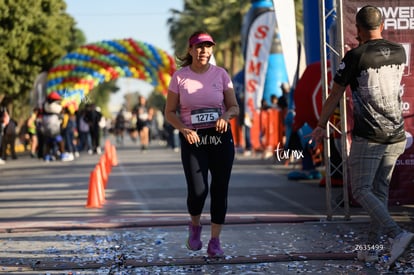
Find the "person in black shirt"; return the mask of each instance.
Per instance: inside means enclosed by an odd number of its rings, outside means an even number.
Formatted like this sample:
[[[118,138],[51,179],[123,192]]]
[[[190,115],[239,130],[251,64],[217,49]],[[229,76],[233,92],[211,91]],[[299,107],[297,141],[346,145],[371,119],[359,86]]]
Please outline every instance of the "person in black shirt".
[[[141,148],[142,151],[146,151],[148,148],[149,144],[150,130],[150,126],[152,118],[152,116],[149,112],[149,109],[147,105],[147,99],[143,96],[139,96],[138,99],[138,103],[134,108],[132,113],[136,116],[137,120],[137,125],[136,125],[139,135],[140,140]]]
[[[360,9],[356,16],[357,38],[360,43],[358,47],[347,52],[337,70],[330,94],[323,106],[318,124],[311,134],[312,141],[319,143],[325,137],[328,120],[336,108],[348,85],[352,91],[353,113],[354,125],[352,131],[352,141],[349,158],[350,176],[353,196],[357,201],[370,215],[371,221],[368,233],[367,250],[358,252],[359,260],[374,261],[378,259],[378,251],[381,232],[393,238],[389,263],[391,267],[414,239],[414,234],[403,230],[391,217],[388,210],[388,198],[389,186],[395,164],[398,158],[405,150],[406,141],[401,102],[401,81],[406,61],[405,49],[399,44],[386,40],[382,37],[383,23],[380,10],[375,7],[369,5]]]
[[[12,159],[17,159],[16,151],[15,150],[16,132],[17,122],[12,118],[11,117],[9,112],[6,107],[1,107],[0,112],[0,124],[3,132],[0,135],[2,135],[1,141],[0,145],[1,151],[0,159],[3,160],[2,165],[7,159],[7,149],[9,146]]]

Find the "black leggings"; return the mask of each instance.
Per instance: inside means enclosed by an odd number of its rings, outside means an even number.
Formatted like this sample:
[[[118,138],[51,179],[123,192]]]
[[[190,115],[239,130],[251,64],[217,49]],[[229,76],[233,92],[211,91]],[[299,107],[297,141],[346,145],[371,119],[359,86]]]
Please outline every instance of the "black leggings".
[[[211,203],[210,210],[211,222],[218,224],[224,224],[227,210],[227,205],[228,189],[235,153],[234,144],[230,127],[227,132],[222,134],[216,132],[215,128],[197,130],[201,143],[191,145],[187,142],[182,134],[180,134],[181,144],[181,157],[187,184],[187,206],[189,214],[193,216],[201,215],[208,193],[208,171],[210,171],[211,177],[210,191]]]

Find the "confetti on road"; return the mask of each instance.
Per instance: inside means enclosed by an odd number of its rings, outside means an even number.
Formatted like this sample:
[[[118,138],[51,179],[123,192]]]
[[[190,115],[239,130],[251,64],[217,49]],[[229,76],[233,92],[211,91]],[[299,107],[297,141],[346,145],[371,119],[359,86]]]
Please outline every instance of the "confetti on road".
[[[187,234],[185,226],[100,230],[58,231],[7,233],[0,234],[0,273],[9,271],[18,274],[34,270],[42,274],[101,274],[274,274],[414,274],[414,247],[410,248],[406,254],[397,264],[392,273],[386,270],[384,262],[369,265],[355,260],[355,245],[362,242],[365,224],[311,224],[301,223],[299,224],[276,224],[236,225],[226,226],[223,232],[223,248],[227,256],[222,259],[213,259],[206,257],[206,248],[196,252],[187,250],[184,243]],[[207,243],[208,233],[203,233],[203,241]],[[382,259],[386,258],[386,250]]]

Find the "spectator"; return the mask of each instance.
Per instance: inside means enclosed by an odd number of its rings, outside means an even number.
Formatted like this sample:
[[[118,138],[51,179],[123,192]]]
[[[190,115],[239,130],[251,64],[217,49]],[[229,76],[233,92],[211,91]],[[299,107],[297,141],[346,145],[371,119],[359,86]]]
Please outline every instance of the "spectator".
[[[99,107],[95,106],[95,104],[87,104],[84,118],[87,123],[88,122],[91,141],[92,149],[93,153],[101,154],[100,142],[101,134],[101,129],[99,124],[100,120],[101,122],[102,114]]]
[[[73,158],[79,156],[79,154],[76,147],[75,140],[76,132],[77,128],[76,121],[76,117],[73,111],[68,108],[64,108],[63,113],[62,134],[65,144],[65,150],[69,155],[70,158]]]
[[[45,146],[45,150],[44,161],[50,161],[54,160],[58,158],[63,161],[69,161],[73,160],[73,156],[65,152],[65,148],[64,139],[61,130],[63,118],[62,111],[61,98],[59,94],[55,92],[51,92],[48,96],[44,104],[44,112],[42,118],[42,131],[44,136]]]
[[[114,132],[116,139],[117,146],[118,145],[124,145],[124,141],[125,125],[126,122],[124,112],[124,108],[121,108],[118,113],[115,119],[114,128]]]
[[[370,249],[358,251],[358,259],[365,261],[378,261],[379,252],[376,248],[382,233],[393,239],[390,251],[390,258],[387,265],[392,266],[414,240],[414,234],[402,229],[391,216],[388,209],[388,197],[390,182],[397,159],[404,152],[406,144],[406,138],[401,100],[401,81],[407,59],[406,53],[402,45],[387,40],[382,37],[384,26],[381,11],[376,7],[368,5],[361,8],[356,15],[356,29],[360,45],[346,53],[335,76],[331,91],[323,106],[317,126],[311,134],[312,140],[319,143],[324,139],[326,132],[326,126],[330,117],[334,112],[348,85],[352,92],[354,125],[352,131],[352,141],[348,160],[350,172],[350,177],[353,195],[356,200],[370,215],[371,221],[365,246]]]
[[[1,144],[1,159],[4,161],[8,160],[7,159],[7,150],[9,146],[10,150],[10,151],[12,159],[17,159],[16,151],[15,150],[16,134],[17,134],[16,130],[17,124],[15,120],[11,118],[9,111],[5,108],[3,107],[1,111],[1,120],[3,127],[2,139]]]
[[[34,108],[26,123],[27,127],[27,134],[29,135],[30,149],[30,155],[33,159],[37,157],[38,145],[38,140],[36,122],[38,118],[38,114],[39,110],[38,108]]]
[[[83,108],[78,114],[77,122],[79,137],[78,152],[80,152],[84,150],[86,150],[90,155],[93,154],[92,146],[92,142],[90,132],[90,126],[88,122],[86,121],[85,116],[85,111]]]

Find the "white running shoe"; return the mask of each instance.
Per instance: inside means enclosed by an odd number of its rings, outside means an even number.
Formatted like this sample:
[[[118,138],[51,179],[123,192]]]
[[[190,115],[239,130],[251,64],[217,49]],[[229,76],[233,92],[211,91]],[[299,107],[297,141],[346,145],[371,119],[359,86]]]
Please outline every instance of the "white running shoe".
[[[390,266],[392,266],[396,261],[405,251],[408,247],[409,247],[410,243],[414,241],[414,234],[410,232],[404,231],[398,235],[393,239],[391,248],[390,257],[388,264]]]
[[[71,153],[62,153],[61,156],[61,161],[73,161],[74,159],[74,155]]]

